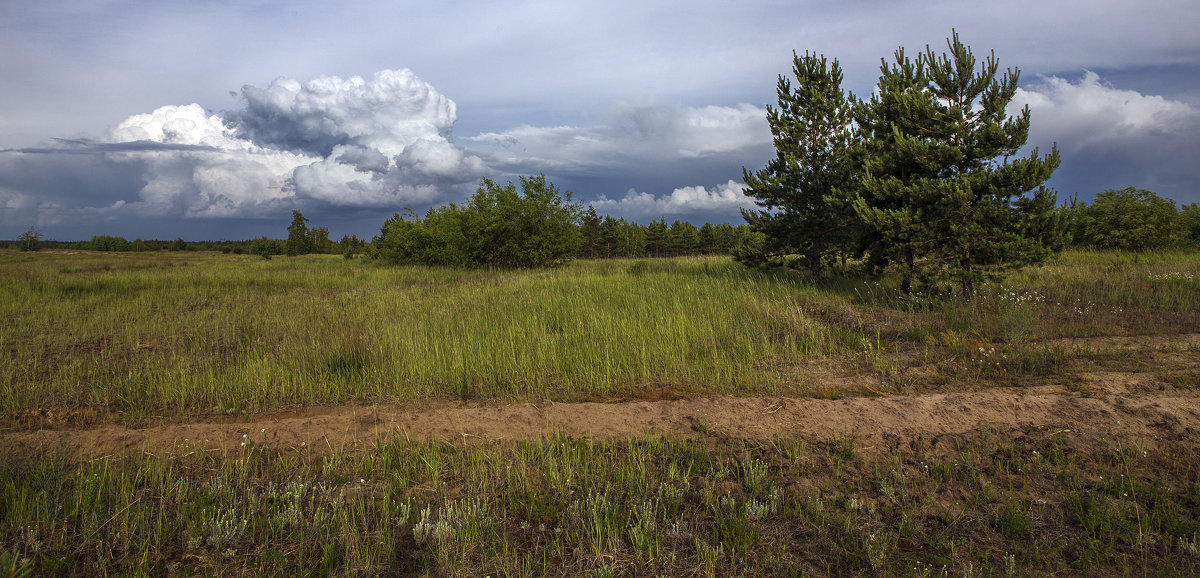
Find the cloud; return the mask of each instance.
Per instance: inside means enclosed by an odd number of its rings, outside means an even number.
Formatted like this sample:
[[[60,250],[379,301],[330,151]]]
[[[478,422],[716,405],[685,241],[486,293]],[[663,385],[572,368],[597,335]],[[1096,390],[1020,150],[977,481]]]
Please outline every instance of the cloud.
[[[276,211],[294,195],[286,186],[294,170],[320,160],[316,157],[260,146],[238,136],[221,115],[207,112],[197,104],[179,106],[164,106],[150,113],[131,116],[109,130],[100,149],[114,162],[139,163],[146,183],[138,193],[139,199],[110,207],[111,211],[133,212],[139,216],[201,218],[250,216]]]
[[[0,160],[0,201],[6,226],[16,218],[46,220],[38,215],[50,209],[60,214],[59,219],[136,217],[197,219],[269,217],[313,202],[332,209],[389,208],[430,204],[464,195],[488,169],[482,160],[451,143],[456,105],[408,70],[376,72],[371,80],[325,76],[305,82],[280,77],[265,88],[246,86],[241,92],[243,106],[233,111],[210,112],[197,104],[162,106],[149,113],[133,115],[112,127],[100,139],[60,139],[56,146],[6,150]],[[80,198],[78,183],[87,181],[89,172],[120,174],[124,189]],[[51,177],[39,176],[51,167]]]
[[[1018,91],[1013,102],[1013,111],[1027,104],[1031,111],[1030,144],[1039,146],[1044,153],[1056,142],[1063,156],[1063,163],[1053,181],[1071,182],[1074,191],[1087,196],[1105,189],[1132,186],[1150,189],[1180,201],[1200,201],[1200,184],[1190,156],[1179,152],[1200,150],[1200,112],[1185,103],[1131,90],[1119,89],[1103,82],[1097,73],[1087,72],[1075,82],[1058,77],[1049,77]]]
[[[603,197],[590,203],[599,213],[624,216],[634,219],[655,218],[671,215],[690,215],[719,213],[728,214],[735,214],[739,208],[755,209],[754,200],[742,194],[747,187],[742,183],[731,180],[724,184],[719,185],[710,190],[702,186],[694,186],[678,188],[665,195],[657,196],[644,192],[637,192],[631,188],[622,199],[610,199]]]
[[[456,116],[456,104],[408,70],[381,70],[369,81],[357,76],[345,80],[335,76],[322,76],[303,83],[291,78],[278,78],[264,88],[246,86],[240,91],[246,107],[227,115],[241,136],[260,145],[323,157],[329,156],[335,146],[350,144],[376,150],[389,157],[401,154],[409,145],[423,139],[449,141]]]
[[[1018,106],[1028,105],[1036,116],[1036,131],[1047,136],[1061,137],[1065,147],[1079,149],[1100,143],[1171,135],[1190,128],[1188,124],[1195,121],[1196,111],[1185,103],[1167,100],[1160,96],[1144,95],[1136,91],[1117,89],[1101,82],[1099,75],[1089,71],[1075,83],[1059,77],[1050,77],[1028,89],[1019,89],[1013,103]]]
[[[584,174],[650,162],[707,160],[756,156],[772,145],[764,109],[744,103],[733,106],[680,107],[674,106],[645,106],[620,108],[597,126],[522,126],[501,132],[487,132],[468,138],[485,156],[490,164],[517,173],[551,171]]]

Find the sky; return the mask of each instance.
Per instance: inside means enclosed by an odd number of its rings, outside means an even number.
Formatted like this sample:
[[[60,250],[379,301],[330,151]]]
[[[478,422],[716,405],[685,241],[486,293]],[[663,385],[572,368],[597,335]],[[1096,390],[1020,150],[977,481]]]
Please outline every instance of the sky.
[[[0,239],[12,239],[33,226],[47,239],[76,240],[102,234],[159,239],[209,240],[284,237],[294,209],[339,236],[372,237],[389,215],[467,199],[485,176],[501,183],[539,173],[599,212],[645,223],[653,219],[740,223],[740,208],[754,205],[743,193],[742,169],[759,170],[774,154],[765,115],[780,74],[790,74],[792,52],[812,51],[840,61],[845,88],[859,96],[871,95],[882,62],[898,49],[942,51],[953,29],[980,57],[994,51],[1002,67],[1021,70],[1013,112],[1028,104],[1033,120],[1027,152],[1057,145],[1064,161],[1049,182],[1063,199],[1132,186],[1184,203],[1200,202],[1200,4],[1194,0],[965,2],[946,0],[810,0],[537,2],[516,0],[417,2],[218,0],[46,0],[0,4]]]

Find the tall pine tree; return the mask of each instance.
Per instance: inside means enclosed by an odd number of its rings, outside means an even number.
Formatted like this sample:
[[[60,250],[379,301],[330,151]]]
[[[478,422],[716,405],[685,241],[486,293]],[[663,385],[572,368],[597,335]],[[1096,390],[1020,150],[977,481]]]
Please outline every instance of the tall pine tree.
[[[302,255],[310,253],[312,248],[307,225],[308,220],[299,210],[293,210],[293,220],[288,229],[289,234],[285,245],[287,255],[291,256]]]
[[[843,245],[849,238],[850,203],[843,192],[849,190],[854,173],[847,162],[849,151],[856,137],[852,124],[853,96],[842,91],[842,72],[837,60],[829,63],[825,57],[806,52],[803,57],[793,53],[794,87],[787,77],[779,75],[777,87],[778,108],[768,106],[768,120],[777,154],[764,169],[752,173],[743,168],[744,181],[750,187],[745,191],[763,210],[741,212],[752,230],[765,234],[765,242],[759,250],[739,254],[739,259],[747,264],[785,262],[788,255],[803,254],[813,277],[820,278],[822,258],[831,248]]]
[[[1011,69],[1000,75],[998,61],[993,53],[976,69],[976,57],[954,32],[947,42],[949,54],[936,55],[929,47],[913,61],[898,49],[894,64],[882,64],[878,92],[859,108],[855,118],[866,140],[856,153],[864,173],[854,209],[870,232],[867,248],[873,265],[899,264],[903,289],[908,292],[915,277],[930,279],[945,275],[958,282],[965,297],[971,295],[977,282],[1000,276],[1008,269],[1043,259],[1061,246],[1066,223],[1053,192],[1042,185],[1061,162],[1056,148],[1042,157],[1036,148],[1026,157],[1009,160],[1027,141],[1030,123],[1029,107],[1012,117],[1006,111],[1016,92],[1019,72]]]

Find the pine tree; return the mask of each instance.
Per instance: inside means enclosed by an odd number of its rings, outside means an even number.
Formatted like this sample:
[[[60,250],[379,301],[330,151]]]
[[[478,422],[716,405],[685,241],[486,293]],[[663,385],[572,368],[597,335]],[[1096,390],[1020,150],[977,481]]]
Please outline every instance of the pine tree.
[[[901,269],[903,290],[908,292],[915,277],[933,279],[945,273],[959,284],[964,295],[970,297],[977,282],[1001,276],[1006,269],[1041,260],[1061,246],[1066,224],[1063,212],[1058,210],[1054,192],[1042,186],[1061,162],[1056,148],[1043,157],[1035,148],[1027,157],[1009,160],[1027,141],[1030,123],[1028,106],[1017,116],[1009,116],[1006,109],[1016,93],[1019,71],[1010,69],[998,77],[999,64],[993,52],[980,66],[970,50],[954,32],[947,42],[949,54],[936,55],[929,47],[913,61],[899,48],[893,64],[882,63],[878,92],[858,109],[856,120],[866,140],[856,153],[864,173],[854,209],[870,232],[867,245],[873,266],[897,263]]]
[[[662,257],[668,254],[668,241],[669,228],[665,221],[665,217],[658,220],[653,221],[645,228],[645,252],[648,256],[655,257]]]
[[[693,255],[698,252],[699,240],[698,231],[696,227],[687,221],[675,220],[671,225],[668,232],[668,251],[671,256],[680,256]]]
[[[580,256],[582,258],[592,259],[602,256],[601,241],[601,220],[593,205],[588,205],[587,209],[582,213],[580,224],[580,235],[581,239]]]
[[[306,224],[309,220],[303,216],[301,212],[297,210],[293,210],[293,220],[288,229],[289,234],[285,244],[287,255],[292,256],[307,254],[311,252],[311,240],[309,236],[309,231]]]
[[[744,181],[750,187],[744,192],[765,210],[743,211],[743,216],[752,229],[765,235],[765,242],[760,250],[741,255],[740,260],[767,263],[783,262],[787,255],[803,254],[813,277],[820,278],[822,257],[833,247],[844,244],[851,229],[848,222],[852,214],[847,196],[854,174],[847,162],[849,151],[857,136],[852,125],[853,97],[842,91],[842,72],[837,59],[830,64],[825,57],[806,52],[803,57],[793,53],[794,88],[787,77],[779,75],[777,87],[778,108],[768,106],[768,119],[777,155],[764,169],[753,173],[743,168]]]

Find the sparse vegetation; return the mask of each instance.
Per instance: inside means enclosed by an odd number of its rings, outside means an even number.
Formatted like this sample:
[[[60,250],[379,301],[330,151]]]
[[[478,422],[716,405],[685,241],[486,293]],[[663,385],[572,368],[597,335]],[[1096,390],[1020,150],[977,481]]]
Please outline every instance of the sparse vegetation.
[[[1189,443],[1124,437],[1088,441],[1060,433],[1031,431],[1016,437],[994,430],[881,452],[857,453],[841,441],[825,444],[796,439],[757,444],[710,436],[693,441],[649,435],[617,443],[560,437],[505,445],[466,445],[388,439],[375,446],[338,448],[325,454],[306,447],[273,447],[252,441],[235,452],[210,451],[196,439],[162,453],[109,456],[76,464],[50,455],[32,461],[9,457],[0,468],[0,545],[17,560],[43,573],[178,573],[497,575],[599,574],[604,575],[858,574],[917,575],[1100,573],[1123,570],[1184,576],[1200,571],[1197,551],[1200,457]]]

